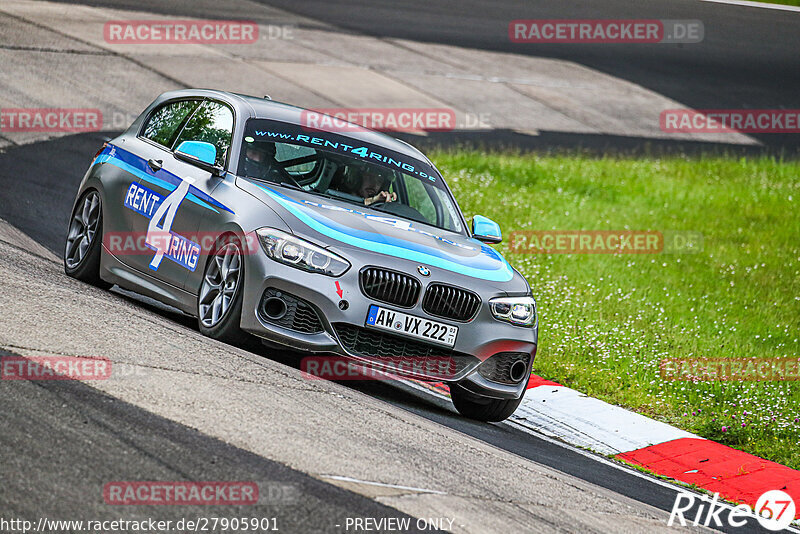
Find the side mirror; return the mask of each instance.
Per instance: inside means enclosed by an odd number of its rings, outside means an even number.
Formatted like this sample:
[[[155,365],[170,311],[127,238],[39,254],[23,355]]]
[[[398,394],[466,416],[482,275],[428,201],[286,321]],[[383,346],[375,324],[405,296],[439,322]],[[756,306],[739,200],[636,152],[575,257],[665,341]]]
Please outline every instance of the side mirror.
[[[502,240],[502,235],[499,225],[487,217],[480,215],[475,215],[472,220],[472,233],[474,238],[482,242],[492,244],[500,243]]]
[[[210,143],[201,141],[184,141],[174,150],[174,156],[178,159],[196,166],[210,173],[215,176],[219,176],[224,172],[222,168],[215,165],[216,155],[216,146]]]

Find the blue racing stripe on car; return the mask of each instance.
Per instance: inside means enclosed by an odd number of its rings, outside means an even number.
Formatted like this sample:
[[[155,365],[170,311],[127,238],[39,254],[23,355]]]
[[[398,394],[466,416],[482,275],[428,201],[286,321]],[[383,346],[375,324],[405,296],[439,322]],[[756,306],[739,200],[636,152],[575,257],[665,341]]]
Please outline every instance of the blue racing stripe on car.
[[[146,175],[140,177],[141,179],[147,182],[161,187],[170,191],[174,190],[177,186],[160,179],[154,176]],[[217,213],[219,213],[215,208],[202,201],[198,197],[191,193],[188,193],[186,199],[194,203],[198,204]]]
[[[109,163],[130,173],[147,182],[170,191],[174,190],[183,179],[163,169],[153,174],[144,158],[112,145],[108,145],[95,160],[94,164]],[[214,212],[219,213],[215,207],[233,213],[233,211],[212,197],[194,186],[190,186],[190,192],[187,196],[187,199]]]
[[[475,262],[485,256],[501,263],[500,268],[495,269],[470,266],[451,260],[445,253],[435,248],[399,239],[383,234],[354,229],[318,214],[314,218],[306,212],[301,203],[272,189],[256,184],[306,225],[328,237],[367,250],[395,257],[407,259],[462,274],[489,281],[505,282],[513,279],[513,270],[506,260],[496,251],[490,247],[481,244],[479,256],[463,259]]]

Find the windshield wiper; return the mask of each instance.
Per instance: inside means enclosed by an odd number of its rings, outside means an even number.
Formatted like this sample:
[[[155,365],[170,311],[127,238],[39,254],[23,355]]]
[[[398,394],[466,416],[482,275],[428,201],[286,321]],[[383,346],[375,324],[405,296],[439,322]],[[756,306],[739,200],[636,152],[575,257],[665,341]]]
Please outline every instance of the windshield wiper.
[[[280,176],[278,180],[274,180],[266,178],[258,178],[250,176],[246,176],[247,179],[254,180],[259,182],[282,186],[295,190],[308,192],[300,186],[296,181],[290,177],[287,181],[286,177]]]
[[[295,190],[305,192],[307,192],[304,188],[295,182],[291,182],[284,180],[277,182],[273,182],[271,183],[276,183],[278,185]]]

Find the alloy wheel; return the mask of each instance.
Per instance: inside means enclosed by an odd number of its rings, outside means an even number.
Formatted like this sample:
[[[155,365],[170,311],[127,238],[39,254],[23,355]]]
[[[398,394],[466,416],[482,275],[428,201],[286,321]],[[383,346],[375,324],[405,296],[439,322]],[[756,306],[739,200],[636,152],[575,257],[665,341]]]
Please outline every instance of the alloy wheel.
[[[100,217],[100,198],[97,192],[92,192],[84,197],[82,204],[76,207],[71,220],[67,239],[65,256],[67,268],[73,269],[79,266],[84,259],[96,235]]]
[[[232,304],[240,281],[241,261],[241,255],[236,245],[229,243],[217,251],[207,267],[203,280],[199,296],[199,312],[201,321],[204,326],[210,328],[218,324]]]

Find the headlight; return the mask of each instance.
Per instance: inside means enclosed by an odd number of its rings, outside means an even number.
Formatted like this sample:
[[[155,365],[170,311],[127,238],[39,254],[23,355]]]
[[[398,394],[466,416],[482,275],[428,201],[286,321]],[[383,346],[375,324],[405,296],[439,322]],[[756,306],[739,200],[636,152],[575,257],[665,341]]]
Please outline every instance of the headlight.
[[[536,307],[534,299],[529,295],[524,297],[501,297],[490,299],[489,304],[491,312],[496,319],[520,326],[533,327],[536,323]]]
[[[303,240],[281,231],[269,228],[260,228],[257,232],[262,248],[269,257],[278,262],[311,272],[337,277],[345,273],[350,268],[350,263],[337,255],[307,241]]]

